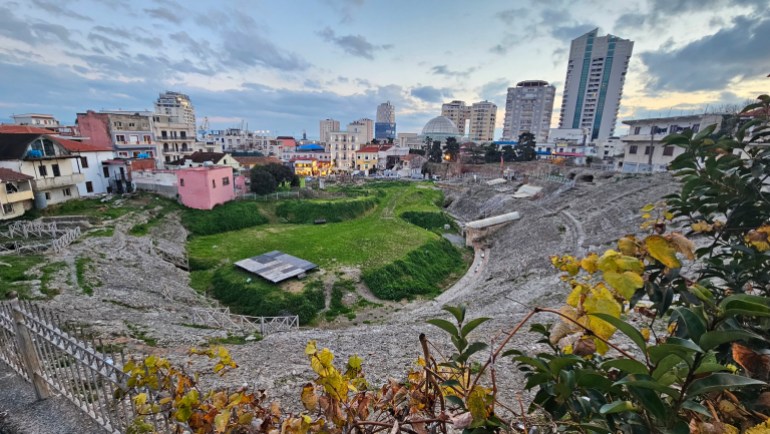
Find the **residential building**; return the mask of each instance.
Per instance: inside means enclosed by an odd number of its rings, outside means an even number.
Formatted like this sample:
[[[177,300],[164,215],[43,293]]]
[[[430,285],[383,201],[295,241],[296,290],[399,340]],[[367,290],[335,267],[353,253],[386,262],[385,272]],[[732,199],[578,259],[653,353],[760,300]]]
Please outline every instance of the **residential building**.
[[[78,157],[66,149],[55,137],[39,134],[16,134],[0,133],[0,167],[8,169],[31,177],[31,184],[38,206],[43,208],[49,204],[55,204],[79,197],[77,184],[85,181],[85,176],[72,168],[76,167],[71,160]]]
[[[597,150],[597,154],[601,159],[606,160],[618,157],[622,157],[624,153],[624,142],[618,137],[610,137],[606,139],[595,140],[594,144]]]
[[[225,166],[203,166],[180,169],[176,171],[179,199],[181,203],[190,208],[209,210],[220,204],[233,200],[235,196],[232,168]]]
[[[334,131],[340,131],[340,122],[336,120],[332,119],[326,119],[320,121],[320,142],[323,144],[329,144],[329,135]]]
[[[559,128],[587,128],[591,131],[590,140],[603,139],[613,136],[626,75],[633,48],[633,41],[610,35],[599,37],[597,28],[571,41],[570,51],[560,115]]]
[[[424,143],[421,141],[420,134],[416,133],[397,133],[396,141],[395,142],[397,147],[406,148],[418,149],[422,149]]]
[[[206,130],[202,137],[208,152],[234,152],[238,151],[245,152],[251,152],[255,151],[268,155],[278,155],[276,154],[271,154],[271,149],[270,142],[275,139],[268,135],[269,131],[253,131],[237,128],[230,128],[223,130]]]
[[[488,101],[483,101],[472,104],[470,114],[470,128],[469,139],[472,141],[486,142],[493,141],[496,123],[497,106],[493,103]]]
[[[109,111],[95,112],[90,110],[85,113],[78,113],[76,122],[82,134],[88,138],[87,142],[101,147],[110,146],[115,150],[118,158],[138,158],[147,157],[155,159],[159,157],[158,148],[154,136],[152,124],[153,118],[153,112]]]
[[[334,131],[329,134],[329,141],[325,146],[326,152],[330,154],[332,165],[335,170],[346,171],[350,171],[354,170],[356,162],[355,152],[361,148],[367,141],[363,132],[341,131]]]
[[[655,172],[666,171],[669,163],[676,157],[684,152],[684,148],[672,145],[665,145],[662,140],[667,135],[689,129],[695,133],[708,126],[715,124],[718,131],[725,115],[719,114],[700,114],[702,115],[679,116],[622,121],[629,126],[629,134],[619,137],[624,144],[624,150],[623,161],[619,165],[620,170],[624,172]]]
[[[155,113],[168,115],[177,123],[185,125],[187,129],[189,138],[195,138],[196,125],[195,110],[188,95],[176,92],[168,91],[160,94],[155,103]]]
[[[364,172],[367,175],[377,169],[380,147],[375,145],[376,146],[366,146],[355,152],[356,161],[355,164],[356,169]]]
[[[239,164],[242,170],[249,170],[257,166],[263,166],[269,164],[282,164],[281,160],[275,157],[253,156],[248,155],[244,156],[240,155],[234,155],[233,157]]]
[[[288,136],[278,136],[276,139],[277,144],[278,156],[281,161],[285,163],[289,162],[293,157],[296,148],[298,144],[294,137]]]
[[[62,138],[56,140],[76,158],[71,159],[72,167],[73,172],[83,173],[85,179],[77,184],[78,193],[80,197],[85,197],[103,194],[107,194],[109,184],[108,177],[105,177],[102,167],[102,162],[114,159],[115,153],[111,147],[104,147]]]
[[[409,154],[409,148],[398,147],[398,146],[385,145],[380,147],[378,154],[378,169],[381,170],[392,169],[399,165],[403,157]]]
[[[326,151],[324,146],[314,143],[310,143],[297,146],[294,151],[294,154],[290,161],[293,166],[295,174],[302,176],[325,176],[329,174],[332,167],[331,154]]]
[[[530,80],[517,83],[516,87],[507,88],[506,108],[502,136],[503,140],[515,140],[523,133],[527,132],[533,134],[537,143],[545,143],[548,139],[548,132],[550,128],[555,92],[555,87],[543,80]]]
[[[466,129],[466,122],[471,118],[471,107],[467,106],[465,102],[460,100],[455,100],[442,105],[442,110],[441,115],[451,120],[456,127],[460,136],[465,136],[467,132]]]
[[[396,138],[395,107],[388,100],[387,102],[380,104],[377,108],[374,138],[381,141],[385,141]]]
[[[241,167],[238,161],[228,153],[209,152],[197,151],[195,152],[184,156],[178,160],[168,163],[167,166],[174,169],[181,168],[208,166],[216,165],[219,166],[228,166],[236,170],[240,170]]]
[[[26,125],[35,127],[51,129],[59,126],[59,123],[54,116],[49,114],[28,113],[26,114],[12,115],[12,119],[14,120],[14,124],[19,125]]]
[[[128,193],[135,191],[136,187],[133,181],[133,173],[137,171],[150,170],[156,170],[155,160],[148,158],[123,158],[121,159],[114,159],[103,161],[102,166],[103,175],[108,181],[107,192],[119,194]]]
[[[159,95],[155,103],[155,111],[152,124],[154,136],[158,144],[161,162],[167,163],[178,160],[183,156],[198,151],[206,151],[215,152],[214,145],[208,145],[204,142],[197,142],[196,129],[195,110],[188,95],[180,93],[167,91]]]
[[[22,216],[26,210],[32,209],[34,202],[34,196],[31,181],[34,177],[5,168],[0,168],[0,220],[6,220]]]
[[[374,124],[373,120],[367,118],[363,118],[352,122],[347,126],[347,132],[358,134],[362,134],[365,141],[365,143],[371,143],[374,137]]]
[[[136,170],[132,172],[132,182],[137,191],[147,191],[170,198],[176,199],[178,194],[177,177],[177,170],[151,169],[145,170]]]

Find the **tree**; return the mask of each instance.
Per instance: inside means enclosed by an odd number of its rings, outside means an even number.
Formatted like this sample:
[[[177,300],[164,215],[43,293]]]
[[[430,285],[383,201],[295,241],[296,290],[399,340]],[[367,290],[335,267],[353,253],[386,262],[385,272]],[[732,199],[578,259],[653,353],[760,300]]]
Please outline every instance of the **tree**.
[[[380,141],[376,138],[371,140],[370,144],[375,145],[379,145]]]
[[[250,188],[252,192],[261,195],[269,194],[275,192],[278,184],[274,176],[269,172],[260,167],[256,167],[251,170],[250,178],[251,182]]]
[[[446,142],[445,152],[449,157],[449,161],[453,162],[458,161],[459,156],[460,146],[456,138],[454,137],[447,137]]]
[[[516,147],[516,161],[533,161],[536,157],[536,145],[535,136],[531,133],[525,132],[520,135],[518,139],[518,143]]]
[[[298,178],[290,168],[281,164],[275,163],[271,163],[261,167],[266,171],[272,175],[278,185],[282,185],[288,182],[290,185],[299,184]]]
[[[485,149],[481,146],[475,143],[470,143],[467,148],[468,152],[470,155],[470,164],[480,164],[484,162]]]
[[[484,152],[484,161],[487,163],[495,163],[500,161],[501,153],[498,148],[494,143],[489,143],[483,146]]]
[[[432,179],[433,172],[430,163],[426,162],[422,165],[421,170],[421,174],[424,175],[428,175],[428,179]]]
[[[502,153],[503,161],[508,162],[517,161],[517,154],[514,149],[511,145],[506,145],[502,147],[503,151]]]
[[[435,163],[441,163],[443,155],[441,147],[441,141],[435,140],[432,144],[429,154],[429,161]]]

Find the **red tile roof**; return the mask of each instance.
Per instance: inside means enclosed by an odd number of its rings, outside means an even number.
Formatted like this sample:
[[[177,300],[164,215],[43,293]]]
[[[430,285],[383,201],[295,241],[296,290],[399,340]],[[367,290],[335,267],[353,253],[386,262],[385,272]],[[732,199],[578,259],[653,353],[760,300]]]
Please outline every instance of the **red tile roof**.
[[[362,148],[356,153],[374,153],[379,152],[380,148],[377,146],[366,146]]]
[[[245,156],[234,156],[233,158],[237,161],[242,165],[265,165],[273,163],[281,164],[281,160],[277,158],[273,157],[267,157]]]
[[[6,168],[0,168],[0,181],[6,182],[11,181],[20,181],[33,179],[33,177],[28,175],[22,174]]]
[[[105,146],[101,146],[62,138],[54,136],[48,136],[62,145],[66,149],[72,152],[106,152],[113,151],[112,147]]]
[[[54,131],[47,129],[39,128],[31,126],[26,125],[4,124],[0,126],[0,133],[17,134],[53,134]]]

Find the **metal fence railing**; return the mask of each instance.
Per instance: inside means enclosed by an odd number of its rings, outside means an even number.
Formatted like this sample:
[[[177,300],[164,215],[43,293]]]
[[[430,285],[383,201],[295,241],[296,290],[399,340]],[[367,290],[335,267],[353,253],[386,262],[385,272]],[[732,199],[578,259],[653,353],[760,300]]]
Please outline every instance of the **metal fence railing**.
[[[193,308],[191,317],[194,324],[219,328],[227,330],[235,330],[248,332],[252,333],[257,332],[264,336],[271,333],[293,330],[299,328],[299,321],[298,316],[258,317],[232,314],[228,308]]]
[[[121,370],[126,358],[123,353],[105,351],[105,346],[95,340],[76,336],[75,332],[64,327],[64,323],[54,314],[32,303],[13,300],[0,303],[0,359],[33,385],[37,399],[47,398],[55,390],[70,401],[107,431],[113,433],[126,433],[136,416],[133,398],[139,391],[127,387],[128,375]],[[155,432],[171,432],[172,423],[161,413],[145,420],[154,426]]]

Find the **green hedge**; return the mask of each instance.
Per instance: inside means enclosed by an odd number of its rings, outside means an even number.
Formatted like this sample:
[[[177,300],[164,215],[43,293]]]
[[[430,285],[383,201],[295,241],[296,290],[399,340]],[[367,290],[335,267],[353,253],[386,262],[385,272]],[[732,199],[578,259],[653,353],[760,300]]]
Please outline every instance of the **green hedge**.
[[[233,201],[217,206],[211,210],[205,210],[187,209],[182,212],[182,223],[193,235],[207,235],[242,229],[267,223],[267,218],[260,214],[256,202],[242,201]]]
[[[442,232],[444,231],[444,225],[448,223],[453,231],[457,232],[459,229],[453,219],[445,213],[441,212],[430,212],[408,211],[400,214],[400,217],[407,222],[431,231]]]
[[[231,308],[236,313],[253,316],[268,316],[297,315],[301,324],[306,324],[314,319],[317,313],[325,307],[325,296],[323,290],[309,284],[301,293],[290,293],[256,276],[252,277],[251,283],[246,281],[250,276],[227,267],[222,267],[215,271],[212,277],[212,293],[220,301]]]
[[[465,265],[460,251],[454,247],[445,239],[441,238],[427,243],[409,253],[405,257],[385,266],[363,272],[362,279],[373,293],[381,299],[393,300],[410,299],[418,295],[434,295],[440,293],[441,289],[440,284],[454,272],[461,272]]]
[[[301,223],[310,224],[319,219],[324,219],[328,222],[339,222],[356,218],[377,205],[377,199],[372,197],[366,197],[357,199],[347,200],[324,201],[310,200],[300,200],[286,201],[279,203],[276,209],[276,215],[285,219],[290,223]]]

